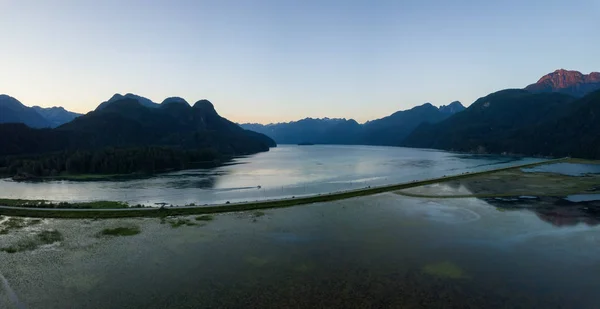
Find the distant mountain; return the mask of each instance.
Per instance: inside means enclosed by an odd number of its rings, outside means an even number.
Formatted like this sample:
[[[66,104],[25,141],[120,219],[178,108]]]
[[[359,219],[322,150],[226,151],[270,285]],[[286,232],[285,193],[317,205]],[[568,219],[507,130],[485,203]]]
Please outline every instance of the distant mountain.
[[[43,108],[39,106],[33,106],[32,108],[49,122],[51,127],[57,127],[63,124],[71,121],[77,117],[81,116],[82,114],[71,112],[66,110],[62,107]]]
[[[0,123],[22,123],[33,128],[42,128],[51,126],[51,122],[47,120],[35,110],[24,105],[16,99],[7,95],[0,95]]]
[[[448,117],[450,114],[443,113],[437,108],[430,103],[427,103],[408,110],[398,112],[386,117],[368,122],[363,125],[363,130],[362,143],[370,145],[374,145],[397,146],[401,144],[405,137],[409,135],[416,127],[423,123],[436,123]]]
[[[91,150],[112,147],[170,146],[185,149],[212,149],[224,155],[238,155],[249,154],[265,151],[277,145],[273,140],[261,134],[245,130],[217,114],[212,104],[206,100],[198,101],[193,107],[184,101],[177,100],[171,103],[186,103],[184,104],[165,104],[157,108],[144,106],[136,98],[125,98],[111,102],[104,107],[77,118],[54,129],[36,130],[17,125],[7,126],[0,125],[0,155],[15,155],[70,150]]]
[[[163,100],[163,101],[160,105],[160,107],[163,107],[170,104],[179,104],[188,105],[189,107],[189,103],[184,99],[180,97],[170,97]]]
[[[112,103],[126,98],[133,99],[137,101],[143,106],[151,108],[157,108],[161,105],[159,104],[154,102],[149,99],[135,94],[129,93],[122,95],[118,93],[116,93],[107,101],[101,103],[96,109],[96,110],[100,110],[105,108]]]
[[[409,147],[434,148],[458,151],[490,153],[512,152],[512,150],[501,146],[507,143],[499,143],[514,137],[516,131],[557,119],[568,113],[575,98],[561,93],[543,93],[535,94],[524,90],[510,89],[496,92],[481,98],[476,101],[464,111],[456,114],[449,118],[436,124],[422,124],[411,133],[402,144]]]
[[[458,101],[454,101],[448,105],[443,105],[439,107],[439,111],[445,114],[447,114],[451,115],[462,111],[466,109],[462,104],[462,103]]]
[[[258,124],[242,124],[241,126],[246,129],[262,133],[274,139],[277,143],[284,144],[312,143],[317,144],[353,144],[358,142],[361,126],[354,120],[322,118],[322,119],[305,118],[301,120],[285,123],[270,124],[266,125]]]
[[[386,117],[368,122],[362,125],[351,119],[325,118],[319,119],[307,118],[297,121],[264,125],[260,124],[242,124],[242,128],[262,133],[274,139],[279,144],[299,144],[303,143],[324,144],[353,144],[376,145],[399,145],[408,134],[421,123],[426,122],[434,123],[442,120],[455,113],[465,109],[460,102],[454,102],[447,106],[443,106],[439,109],[429,103],[404,111],[400,111]]]
[[[590,93],[600,89],[600,72],[593,72],[587,75],[581,73],[577,71],[572,71],[561,69],[559,69],[542,77],[537,83],[529,85],[524,89],[534,93],[557,92],[566,94],[577,97],[582,97]]]

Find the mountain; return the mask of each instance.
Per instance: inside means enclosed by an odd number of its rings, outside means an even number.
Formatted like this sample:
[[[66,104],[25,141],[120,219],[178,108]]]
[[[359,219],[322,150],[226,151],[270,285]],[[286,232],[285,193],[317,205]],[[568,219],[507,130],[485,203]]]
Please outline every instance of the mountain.
[[[57,127],[63,124],[71,121],[77,117],[83,115],[65,110],[63,107],[58,107],[44,108],[37,106],[33,106],[32,108],[49,122],[51,127]]]
[[[411,133],[404,141],[402,145],[410,147],[433,148],[458,151],[494,153],[511,152],[513,150],[503,147],[511,138],[515,138],[514,132],[523,129],[560,118],[571,110],[570,104],[575,101],[574,97],[559,93],[532,93],[526,90],[510,89],[496,92],[481,98],[476,101],[464,111],[456,114],[436,124],[422,124]],[[507,141],[501,144],[500,141]]]
[[[267,151],[276,145],[272,139],[255,132],[250,132],[219,116],[210,102],[205,100],[199,101],[193,106],[186,104],[164,104],[157,108],[144,106],[135,98],[124,98],[112,102],[104,107],[79,117],[54,129],[37,130],[17,125],[0,125],[0,155],[18,155],[36,153],[45,153],[57,151],[92,150],[108,147],[128,147],[169,146],[184,149],[213,149],[222,155],[241,155]]]
[[[408,134],[422,122],[438,122],[464,109],[461,103],[457,101],[447,106],[443,106],[438,109],[429,103],[404,111],[400,111],[386,117],[368,122],[362,125],[351,119],[325,118],[319,119],[307,118],[297,121],[264,125],[260,124],[241,124],[242,128],[262,133],[274,139],[277,143],[286,144],[312,143],[317,144],[354,144],[398,146]]]
[[[96,110],[100,110],[105,108],[112,103],[126,98],[131,99],[133,99],[139,102],[142,106],[152,108],[157,108],[161,105],[159,104],[154,102],[149,99],[135,94],[129,93],[122,95],[118,93],[116,93],[107,101],[101,103],[96,109]]]
[[[403,111],[399,111],[389,116],[368,122],[363,125],[362,142],[369,145],[374,145],[397,146],[401,144],[405,137],[409,135],[416,127],[423,123],[435,123],[447,118],[450,114],[443,113],[437,108],[430,103],[428,103]]]
[[[439,111],[442,113],[450,115],[460,112],[466,109],[462,104],[462,103],[458,101],[454,101],[448,105],[443,105],[439,107]]]
[[[7,95],[0,95],[0,123],[23,123],[30,127],[39,128],[50,127],[51,123],[33,109],[25,106],[16,99]]]
[[[167,104],[176,103],[186,104],[189,105],[189,103],[184,99],[180,97],[168,97],[161,102],[161,107],[167,105]]]
[[[561,157],[568,156],[592,159],[600,159],[600,89],[570,104],[567,111],[563,115],[523,129],[516,130],[507,138],[500,141],[499,148],[515,153]]]
[[[258,124],[242,124],[241,126],[246,129],[262,133],[274,139],[277,143],[286,144],[295,144],[307,142],[318,144],[353,144],[358,142],[360,136],[358,136],[361,126],[354,120],[322,118],[322,119],[305,118],[301,120],[285,123],[270,124],[266,125]]]
[[[541,77],[537,83],[529,85],[524,89],[534,93],[557,92],[566,94],[577,97],[582,97],[590,93],[600,89],[600,72],[593,72],[587,75],[581,73],[577,71],[572,71],[560,69]]]

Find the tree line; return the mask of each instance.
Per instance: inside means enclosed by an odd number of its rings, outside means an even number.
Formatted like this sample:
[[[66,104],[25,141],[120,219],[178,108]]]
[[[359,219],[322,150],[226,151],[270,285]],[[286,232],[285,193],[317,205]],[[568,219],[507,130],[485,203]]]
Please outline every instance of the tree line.
[[[8,156],[0,157],[0,173],[8,176],[25,175],[40,177],[49,177],[62,175],[89,174],[122,174],[141,173],[150,174],[172,170],[185,169],[208,163],[216,163],[224,158],[215,150],[210,148],[198,150],[187,150],[169,147],[150,146],[146,147],[126,148],[107,148],[99,150],[88,150],[66,151],[54,153],[25,156]]]

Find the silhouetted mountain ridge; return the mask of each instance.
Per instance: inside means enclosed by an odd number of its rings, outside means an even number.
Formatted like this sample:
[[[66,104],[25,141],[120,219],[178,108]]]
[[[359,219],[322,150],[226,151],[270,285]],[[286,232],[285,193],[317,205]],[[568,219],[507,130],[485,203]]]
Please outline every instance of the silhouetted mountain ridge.
[[[0,123],[22,123],[34,128],[56,127],[62,124],[70,121],[81,115],[66,110],[62,107],[57,107],[45,108],[38,106],[28,107],[22,104],[19,100],[7,95],[0,95]]]
[[[126,98],[133,99],[137,101],[143,106],[151,108],[157,108],[161,105],[159,104],[154,102],[147,98],[135,94],[129,93],[124,94],[126,95],[122,95],[118,93],[115,93],[110,99],[106,101],[101,103],[96,109],[96,110],[100,110],[105,108],[112,103]]]
[[[439,107],[440,112],[441,112],[445,114],[454,114],[462,111],[467,108],[465,108],[460,101],[455,101],[447,105],[443,105]]]
[[[202,108],[213,104],[207,101],[200,102],[196,108],[179,101],[173,104],[168,104],[161,108],[144,107],[136,98],[124,98],[112,102],[104,107],[77,118],[71,122],[51,130],[39,130],[27,129],[23,126],[0,126],[0,135],[5,135],[3,130],[9,131],[15,136],[22,136],[18,139],[10,138],[0,139],[0,154],[5,155],[9,154],[14,155],[68,150],[95,149],[110,147],[170,146],[186,149],[201,149],[210,148],[227,155],[241,155],[265,151],[277,145],[271,139],[255,132],[250,132],[219,116],[213,108]],[[38,143],[42,139],[53,140],[53,143]]]
[[[600,92],[594,92],[580,99],[561,93],[534,93],[524,90],[513,89],[500,91],[479,99],[464,111],[436,124],[419,126],[408,136],[403,145],[410,147],[433,148],[457,151],[488,153],[505,153],[542,156],[561,156],[572,154],[587,158],[599,158],[598,144],[592,143],[600,133],[600,126],[593,122],[597,120],[595,113],[600,106]]]
[[[51,127],[57,127],[63,124],[71,121],[77,117],[81,116],[82,114],[71,112],[67,110],[62,107],[55,107],[45,108],[38,106],[31,107],[39,114],[43,117],[50,122]]]
[[[35,109],[27,107],[13,97],[6,95],[0,95],[0,123],[23,123],[34,128],[39,128],[50,127],[51,123],[36,111]]]
[[[461,111],[464,107],[460,102],[455,101],[442,111],[429,103],[414,107],[408,110],[396,112],[389,116],[379,119],[369,121],[362,125],[353,119],[335,118],[306,118],[296,121],[264,125],[260,124],[242,124],[241,126],[249,130],[260,132],[274,139],[277,143],[286,144],[312,143],[317,144],[355,144],[396,146],[417,126],[423,122],[436,122],[446,118],[454,113]]]

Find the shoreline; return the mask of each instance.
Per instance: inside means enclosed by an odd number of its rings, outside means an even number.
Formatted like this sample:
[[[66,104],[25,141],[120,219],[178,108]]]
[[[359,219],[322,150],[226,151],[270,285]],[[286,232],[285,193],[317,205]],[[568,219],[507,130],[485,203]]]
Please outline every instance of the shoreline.
[[[313,203],[333,201],[388,192],[447,181],[465,178],[507,170],[561,162],[569,160],[569,157],[519,165],[483,171],[447,176],[436,178],[375,187],[368,187],[352,190],[294,198],[248,202],[202,206],[179,206],[159,208],[155,207],[133,208],[111,208],[99,209],[79,208],[75,209],[63,208],[36,208],[5,206],[0,206],[0,215],[43,218],[113,218],[136,217],[159,217],[193,215],[246,211],[281,208]]]

